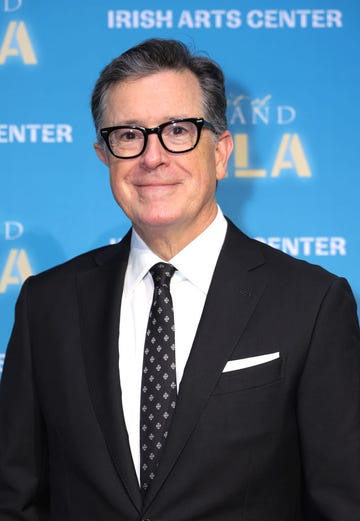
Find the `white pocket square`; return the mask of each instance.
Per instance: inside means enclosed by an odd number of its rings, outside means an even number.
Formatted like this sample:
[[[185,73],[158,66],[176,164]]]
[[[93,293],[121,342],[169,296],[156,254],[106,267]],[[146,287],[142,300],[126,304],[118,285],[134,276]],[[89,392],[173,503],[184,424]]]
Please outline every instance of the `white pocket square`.
[[[228,361],[223,370],[223,372],[228,372],[240,369],[242,369],[257,365],[266,363],[276,359],[280,357],[280,353],[278,352],[262,355],[246,358]]]

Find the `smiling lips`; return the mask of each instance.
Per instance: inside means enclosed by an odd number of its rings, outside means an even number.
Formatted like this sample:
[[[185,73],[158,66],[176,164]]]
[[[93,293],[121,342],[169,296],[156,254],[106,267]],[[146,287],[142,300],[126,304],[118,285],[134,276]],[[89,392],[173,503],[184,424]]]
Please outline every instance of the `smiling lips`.
[[[150,190],[155,189],[153,190],[160,189],[165,189],[173,187],[179,184],[178,182],[170,181],[157,181],[155,182],[147,182],[143,183],[143,182],[138,183],[134,183],[134,185],[137,189],[144,190],[142,189],[146,190],[148,189]]]

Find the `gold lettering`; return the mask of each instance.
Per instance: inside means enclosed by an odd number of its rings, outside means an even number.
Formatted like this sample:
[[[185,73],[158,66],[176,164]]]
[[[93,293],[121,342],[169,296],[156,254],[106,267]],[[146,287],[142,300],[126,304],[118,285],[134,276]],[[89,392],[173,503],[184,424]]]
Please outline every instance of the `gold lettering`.
[[[249,149],[248,142],[248,134],[236,134],[235,137],[235,177],[246,177],[253,178],[266,177],[266,170],[262,169],[248,169],[249,164],[248,149]]]
[[[21,55],[24,63],[30,65],[37,64],[37,59],[30,40],[24,21],[17,22],[13,21],[9,23],[2,46],[0,50],[0,65],[5,63],[8,56],[17,56]],[[16,47],[12,47],[13,41],[16,41],[17,45]]]
[[[289,170],[294,169],[299,177],[311,177],[311,172],[298,134],[284,134],[277,154],[271,174],[271,177],[279,177],[280,172],[283,170]]]
[[[28,277],[32,275],[32,271],[30,265],[25,249],[11,249],[4,269],[3,274],[0,280],[0,293],[4,293],[9,285],[18,285],[24,282]]]

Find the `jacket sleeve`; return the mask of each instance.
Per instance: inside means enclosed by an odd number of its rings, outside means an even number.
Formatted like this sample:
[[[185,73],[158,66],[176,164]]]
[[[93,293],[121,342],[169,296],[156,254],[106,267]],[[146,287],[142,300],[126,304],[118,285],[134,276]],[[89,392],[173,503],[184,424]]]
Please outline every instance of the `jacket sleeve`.
[[[298,418],[302,450],[302,457],[308,508],[311,520],[320,514],[322,521],[359,521],[360,517],[360,339],[356,305],[350,287],[344,279],[336,278],[324,298],[318,312],[306,361],[301,378],[298,393]]]
[[[48,471],[46,434],[37,396],[35,380],[33,371],[31,349],[31,339],[28,320],[27,298],[28,288],[31,281],[29,278],[25,283],[19,297],[16,307],[15,323],[7,351],[0,388],[0,521],[44,521],[49,519],[49,496],[47,488],[48,481],[47,477]]]

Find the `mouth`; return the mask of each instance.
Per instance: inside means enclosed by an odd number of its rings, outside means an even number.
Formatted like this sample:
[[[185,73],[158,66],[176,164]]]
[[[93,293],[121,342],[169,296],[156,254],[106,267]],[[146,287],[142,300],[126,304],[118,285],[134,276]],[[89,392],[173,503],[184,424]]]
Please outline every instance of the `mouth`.
[[[169,182],[163,181],[157,181],[159,182],[138,183],[134,183],[136,184],[134,186],[138,189],[143,190],[141,189],[147,190],[166,189],[174,187],[180,183],[178,183],[173,181]]]
[[[172,195],[176,192],[176,189],[179,183],[169,182],[161,182],[141,183],[134,185],[139,197],[145,200],[149,200],[153,201],[158,200],[164,201],[169,200]]]

